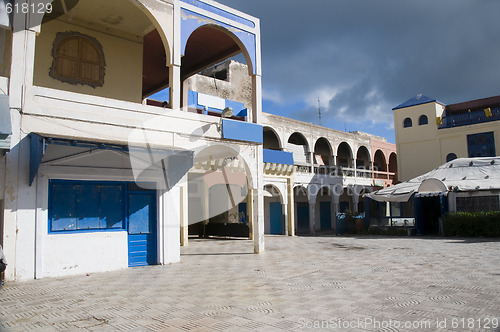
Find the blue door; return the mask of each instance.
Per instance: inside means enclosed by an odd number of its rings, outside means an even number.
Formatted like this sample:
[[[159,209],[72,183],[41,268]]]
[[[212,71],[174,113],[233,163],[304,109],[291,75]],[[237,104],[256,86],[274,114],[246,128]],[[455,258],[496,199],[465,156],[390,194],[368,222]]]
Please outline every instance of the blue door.
[[[245,202],[238,204],[239,222],[247,224],[247,203]]]
[[[155,192],[145,192],[131,193],[129,192],[127,196],[128,234],[128,245],[129,267],[157,264],[157,247],[156,224]]]
[[[283,235],[284,231],[283,230],[283,223],[282,204],[279,202],[271,202],[270,205],[270,233],[276,235]]]
[[[306,202],[297,202],[297,230],[300,231],[304,231],[309,230],[309,204]]]
[[[331,229],[331,203],[329,202],[320,202],[320,221],[321,229],[324,230]]]

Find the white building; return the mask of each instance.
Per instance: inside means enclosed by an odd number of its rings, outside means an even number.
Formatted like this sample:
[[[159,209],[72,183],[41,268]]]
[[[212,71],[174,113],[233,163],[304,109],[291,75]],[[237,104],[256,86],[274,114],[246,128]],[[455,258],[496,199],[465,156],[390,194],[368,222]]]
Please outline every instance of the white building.
[[[44,2],[43,7],[51,14],[15,13],[0,31],[1,87],[11,104],[2,110],[2,140],[0,166],[1,238],[8,264],[5,276],[8,281],[114,270],[140,265],[173,263],[180,261],[180,243],[187,240],[188,208],[188,169],[209,167],[216,178],[229,160],[247,176],[241,184],[241,196],[247,196],[249,220],[253,226],[256,253],[263,252],[262,193],[263,183],[261,97],[260,24],[258,19],[209,0],[79,0],[68,8],[65,2]],[[190,76],[239,53],[244,55],[249,65],[248,76],[252,83],[250,111],[238,121],[220,117],[227,101],[216,98],[200,100],[216,114],[200,114],[189,112],[185,83]],[[169,101],[159,104],[146,100],[151,94],[164,89],[169,90]]]
[[[10,22],[7,16],[0,17],[0,88],[5,94],[0,99],[0,161],[0,238],[9,264],[5,276],[8,281],[108,271],[149,264],[168,264],[180,261],[180,246],[188,244],[188,234],[203,234],[193,225],[201,225],[205,234],[225,235],[237,232],[253,239],[255,253],[264,252],[264,233],[295,235],[296,231],[313,232],[324,229],[335,229],[334,215],[347,209],[363,210],[362,193],[390,185],[396,180],[395,146],[378,137],[358,132],[346,133],[269,114],[262,113],[261,90],[260,24],[258,19],[209,0],[82,0],[73,2],[44,2],[43,7],[52,13],[15,13]],[[247,65],[223,61],[243,53]],[[166,100],[158,100],[158,91],[168,91]]]

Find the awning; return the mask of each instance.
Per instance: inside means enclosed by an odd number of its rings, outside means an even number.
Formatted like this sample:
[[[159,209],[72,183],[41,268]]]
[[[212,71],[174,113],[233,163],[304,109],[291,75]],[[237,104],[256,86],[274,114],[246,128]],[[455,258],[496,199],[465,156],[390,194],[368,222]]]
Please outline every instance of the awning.
[[[127,146],[97,142],[92,142],[61,138],[49,137],[44,137],[31,132],[30,136],[30,185],[32,184],[38,172],[39,167],[43,164],[56,165],[62,167],[69,167],[113,169],[123,170],[132,175],[136,182],[145,182],[153,176],[162,179],[163,186],[155,188],[169,190],[174,187],[193,165],[193,151],[178,149],[172,147],[158,148],[153,148],[149,146]]]
[[[365,195],[367,197],[382,202],[407,202],[414,193],[418,197],[446,196],[449,191],[458,192],[484,191],[491,190],[500,190],[500,157],[485,157],[481,158],[459,158],[442,165],[435,169],[425,174],[402,183]]]

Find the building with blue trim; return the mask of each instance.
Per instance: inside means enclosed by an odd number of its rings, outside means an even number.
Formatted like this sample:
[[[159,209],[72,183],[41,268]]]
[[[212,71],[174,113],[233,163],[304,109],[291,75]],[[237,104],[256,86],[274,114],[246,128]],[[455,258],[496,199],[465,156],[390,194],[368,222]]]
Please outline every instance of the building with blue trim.
[[[188,244],[189,236],[244,236],[253,240],[255,254],[264,252],[264,233],[293,235],[297,232],[312,232],[335,229],[335,214],[348,209],[363,209],[362,193],[392,184],[397,179],[395,148],[382,138],[358,132],[346,133],[262,112],[260,26],[258,19],[210,0],[81,0],[72,2],[47,1],[47,13],[16,13],[10,17],[0,17],[0,44],[6,52],[0,52],[0,150],[0,240],[9,263],[5,275],[7,281],[111,271],[137,266],[180,262],[180,247]],[[225,60],[244,57],[246,65]]]
[[[40,13],[18,13],[0,20],[0,43],[2,47],[0,70],[0,120],[0,239],[9,263],[5,276],[6,280],[19,280],[116,270],[134,266],[180,262],[180,245],[187,245],[189,217],[205,220],[236,209],[244,216],[243,223],[254,240],[254,253],[264,252],[263,197],[263,150],[262,146],[260,24],[258,19],[210,0],[82,0],[72,2],[48,1]],[[187,91],[187,80],[192,76],[236,55],[244,57],[248,65],[247,75],[252,84],[249,104],[244,107],[228,98],[207,95],[201,96]],[[160,92],[168,97],[158,100],[150,97]],[[190,169],[199,170],[198,176],[188,177]]]

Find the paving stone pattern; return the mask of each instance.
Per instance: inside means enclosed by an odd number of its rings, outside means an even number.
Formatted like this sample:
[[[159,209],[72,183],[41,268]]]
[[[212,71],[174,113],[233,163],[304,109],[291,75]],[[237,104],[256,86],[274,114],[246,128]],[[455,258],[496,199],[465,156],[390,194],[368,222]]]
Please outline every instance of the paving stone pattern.
[[[191,240],[189,247],[182,248],[181,263],[168,266],[153,266],[127,269],[121,271],[63,278],[52,278],[23,282],[8,282],[0,290],[0,330],[11,331],[286,331],[294,330],[381,331],[500,331],[494,324],[500,315],[500,242],[496,240],[468,239],[312,236],[294,237],[267,236],[266,241],[266,254],[253,255],[253,242],[245,240]]]

